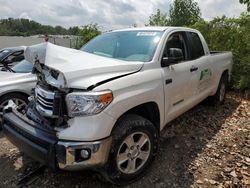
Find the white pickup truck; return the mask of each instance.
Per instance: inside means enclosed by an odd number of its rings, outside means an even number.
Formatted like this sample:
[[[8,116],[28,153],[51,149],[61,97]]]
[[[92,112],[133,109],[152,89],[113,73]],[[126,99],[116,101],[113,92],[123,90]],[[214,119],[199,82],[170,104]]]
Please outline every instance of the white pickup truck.
[[[115,184],[122,184],[131,182],[141,176],[150,165],[157,153],[160,133],[167,123],[179,116],[208,97],[211,103],[223,103],[225,97],[226,87],[231,77],[232,61],[232,52],[210,52],[204,39],[199,31],[187,28],[177,27],[146,27],[144,28],[132,28],[105,33],[92,40],[79,50],[70,49],[46,43],[28,47],[25,52],[25,59],[34,63],[33,72],[37,74],[38,80],[33,97],[29,98],[30,102],[25,115],[20,114],[16,109],[16,105],[11,100],[5,109],[3,129],[5,134],[14,144],[33,158],[54,169],[58,168],[68,170],[73,170],[89,168],[100,170],[108,180]]]

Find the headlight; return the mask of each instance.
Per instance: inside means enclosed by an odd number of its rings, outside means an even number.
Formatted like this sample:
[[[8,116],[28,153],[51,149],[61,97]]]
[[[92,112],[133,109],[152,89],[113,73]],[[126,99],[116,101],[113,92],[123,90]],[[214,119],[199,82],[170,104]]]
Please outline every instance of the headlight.
[[[71,117],[89,115],[94,115],[99,113],[105,109],[112,101],[113,100],[113,96],[111,91],[105,91],[101,92],[77,92],[71,93],[66,96],[66,100],[68,112],[68,115]]]

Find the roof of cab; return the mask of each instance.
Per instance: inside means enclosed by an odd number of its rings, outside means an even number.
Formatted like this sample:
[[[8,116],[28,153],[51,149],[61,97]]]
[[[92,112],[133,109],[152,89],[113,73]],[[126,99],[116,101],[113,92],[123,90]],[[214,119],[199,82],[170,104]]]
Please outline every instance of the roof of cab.
[[[138,30],[143,31],[165,31],[165,30],[169,28],[167,27],[160,27],[156,26],[154,27],[148,26],[150,27],[134,27],[122,29],[112,31],[114,32],[125,31],[140,31]]]
[[[134,27],[122,29],[111,31],[113,32],[128,31],[163,31],[161,32],[168,30],[173,30],[180,29],[184,31],[197,31],[197,30],[185,27],[173,27],[167,26],[163,27],[159,26],[146,26],[144,27]]]

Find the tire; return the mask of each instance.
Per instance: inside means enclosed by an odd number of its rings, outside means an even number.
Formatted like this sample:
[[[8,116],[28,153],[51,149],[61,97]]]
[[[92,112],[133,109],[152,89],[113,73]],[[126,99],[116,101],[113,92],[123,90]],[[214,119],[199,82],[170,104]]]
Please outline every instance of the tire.
[[[8,101],[12,99],[13,101],[19,105],[20,105],[20,112],[23,112],[27,106],[28,102],[29,102],[28,100],[28,96],[24,94],[18,93],[9,93],[11,94],[6,94],[1,97],[0,98],[0,131],[1,129],[2,121],[3,109],[6,104],[8,104]]]
[[[141,177],[146,171],[153,161],[158,151],[159,135],[158,131],[154,125],[148,120],[142,117],[137,115],[130,114],[124,116],[118,120],[116,126],[112,132],[113,139],[111,147],[108,161],[102,172],[104,178],[113,184],[118,185],[123,185],[131,183]],[[133,169],[133,163],[136,166]]]
[[[207,104],[214,106],[224,104],[225,99],[226,95],[227,88],[228,84],[228,76],[227,74],[223,74],[221,78],[216,92],[214,96],[211,96],[207,98]]]

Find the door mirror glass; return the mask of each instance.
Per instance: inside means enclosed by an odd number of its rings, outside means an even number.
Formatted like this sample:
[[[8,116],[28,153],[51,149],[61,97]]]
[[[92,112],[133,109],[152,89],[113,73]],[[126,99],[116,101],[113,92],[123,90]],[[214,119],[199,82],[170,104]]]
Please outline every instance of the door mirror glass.
[[[174,64],[175,64],[183,60],[184,60],[184,56],[182,50],[183,49],[177,48],[170,48],[168,51],[168,57],[163,57],[161,63],[163,68],[164,67],[168,66]]]

